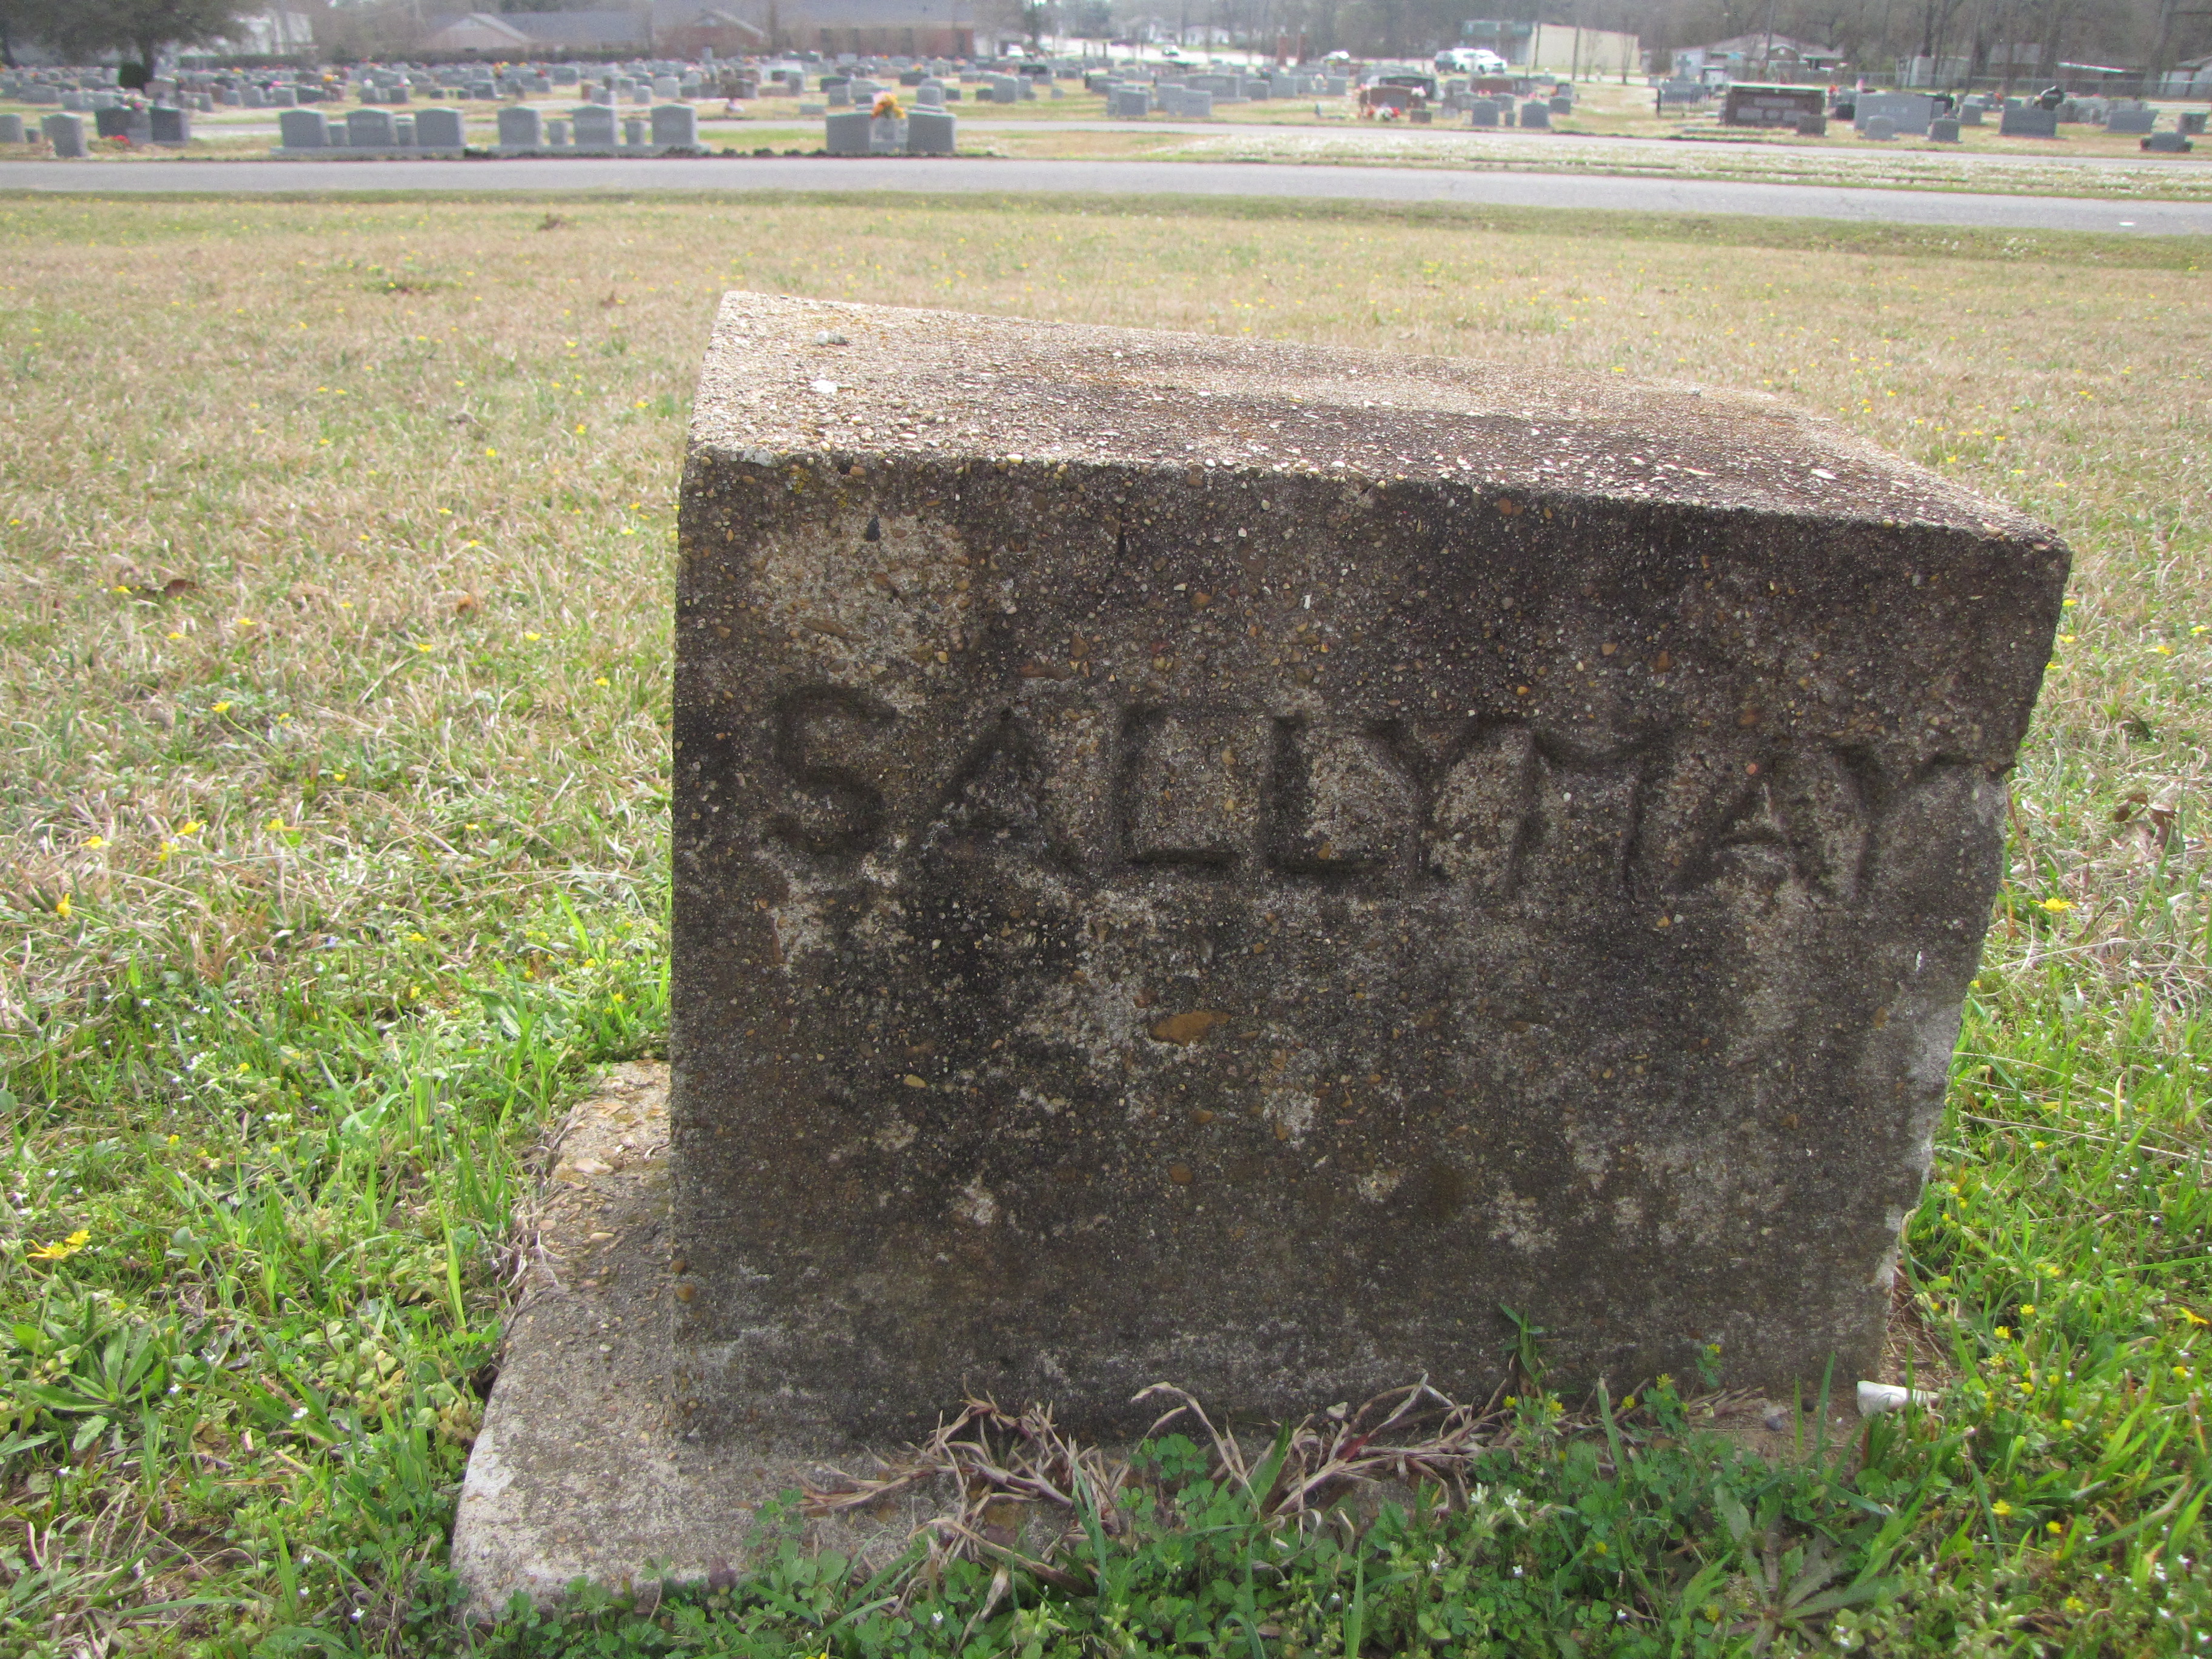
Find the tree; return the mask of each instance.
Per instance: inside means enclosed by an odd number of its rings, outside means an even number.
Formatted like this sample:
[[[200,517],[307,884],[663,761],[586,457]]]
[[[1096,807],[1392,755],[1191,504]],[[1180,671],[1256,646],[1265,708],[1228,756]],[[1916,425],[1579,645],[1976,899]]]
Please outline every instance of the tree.
[[[56,45],[67,29],[73,8],[62,0],[0,0],[0,63],[16,67],[16,52],[32,44]]]
[[[113,50],[139,63],[151,74],[164,48],[198,46],[228,37],[253,8],[240,0],[64,0],[51,5],[55,21],[42,34],[63,56],[86,61]]]

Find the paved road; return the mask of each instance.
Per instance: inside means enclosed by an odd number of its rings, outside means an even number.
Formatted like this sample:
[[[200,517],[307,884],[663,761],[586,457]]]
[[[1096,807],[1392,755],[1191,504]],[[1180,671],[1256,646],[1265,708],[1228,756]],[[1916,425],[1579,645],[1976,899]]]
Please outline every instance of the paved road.
[[[1162,161],[888,158],[749,158],[510,159],[459,161],[398,160],[0,162],[0,190],[103,193],[468,192],[618,191],[811,191],[1170,195],[1445,203],[1726,216],[1760,216],[1963,228],[2101,231],[2153,234],[2212,234],[2212,204],[2124,201],[1687,179],[1455,171],[1439,168]]]

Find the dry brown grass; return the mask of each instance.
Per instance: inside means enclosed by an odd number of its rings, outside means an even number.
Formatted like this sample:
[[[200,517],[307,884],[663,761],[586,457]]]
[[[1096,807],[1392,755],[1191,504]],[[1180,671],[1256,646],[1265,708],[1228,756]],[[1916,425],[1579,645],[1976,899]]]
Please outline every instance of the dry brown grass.
[[[2081,606],[2051,688],[2038,751],[2022,820],[2067,891],[2094,908],[2105,864],[2124,907],[2136,842],[2086,827],[2129,792],[2164,798],[2194,789],[2203,763],[2193,723],[2206,521],[2204,289],[2186,249],[2044,239],[2040,250],[1967,236],[1692,230],[1529,216],[1032,202],[607,202],[540,203],[15,203],[2,220],[14,248],[0,329],[18,457],[5,478],[7,624],[0,637],[12,775],[0,836],[23,908],[0,924],[13,999],[59,997],[95,963],[52,951],[47,911],[66,892],[130,913],[208,971],[288,926],[329,930],[400,899],[386,872],[404,858],[413,915],[441,888],[626,880],[659,862],[668,531],[686,394],[718,295],[730,286],[1481,357],[1526,369],[1676,378],[1772,390],[2057,523],[2080,549]],[[178,878],[195,859],[234,892]]]

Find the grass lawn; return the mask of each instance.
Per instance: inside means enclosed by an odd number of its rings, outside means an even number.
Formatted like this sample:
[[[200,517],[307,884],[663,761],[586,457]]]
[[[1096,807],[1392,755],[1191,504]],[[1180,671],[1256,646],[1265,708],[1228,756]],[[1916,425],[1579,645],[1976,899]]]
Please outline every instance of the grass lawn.
[[[2212,310],[2202,242],[1212,202],[570,201],[0,201],[0,388],[13,437],[0,478],[0,1651],[49,1654],[828,1652],[1690,1653],[1846,1647],[1878,1653],[2191,1653],[2212,1644],[2212,1573],[2201,1560],[2212,1207],[2204,1188],[2208,928],[2203,796],[2212,731]],[[1910,1223],[1901,1312],[1941,1407],[1877,1419],[1848,1460],[1768,1467],[1693,1433],[1698,1378],[1649,1386],[1600,1425],[1596,1401],[1520,1397],[1464,1507],[1280,1537],[1194,1448],[1169,1444],[1081,1595],[961,1565],[900,1606],[788,1544],[757,1580],[659,1603],[611,1596],[468,1639],[449,1619],[444,1534],[497,1340],[531,1149],[602,1063],[656,1054],[665,1039],[671,520],[688,396],[717,295],[728,286],[1352,344],[1770,389],[2057,524],[2077,550],[2074,596],[2018,778],[2009,861],[1925,1200]]]

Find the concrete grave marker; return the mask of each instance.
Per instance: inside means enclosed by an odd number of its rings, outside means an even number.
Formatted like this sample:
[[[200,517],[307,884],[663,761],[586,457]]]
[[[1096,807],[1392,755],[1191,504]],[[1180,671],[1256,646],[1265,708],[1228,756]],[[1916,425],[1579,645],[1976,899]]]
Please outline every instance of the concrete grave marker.
[[[462,112],[450,107],[431,106],[416,111],[414,116],[416,148],[459,149],[465,147],[465,123]]]
[[[82,159],[88,155],[83,117],[70,112],[52,112],[41,117],[40,128],[58,159]]]
[[[1936,109],[1936,101],[1930,94],[1903,92],[1881,93],[1861,92],[1856,98],[1855,123],[1863,137],[1872,137],[1869,125],[1878,118],[1890,123],[1889,136],[1925,137]]]
[[[317,109],[282,108],[279,112],[280,145],[288,149],[326,148],[328,143],[328,122],[324,112]]]
[[[351,111],[345,118],[348,148],[373,149],[391,148],[393,143],[392,118],[387,112],[379,109],[362,108]]]
[[[569,112],[576,147],[592,149],[613,149],[617,143],[617,117],[610,106],[593,103],[573,107]]]
[[[2057,137],[2059,112],[2029,104],[2017,105],[2008,103],[2001,113],[2000,137]]]
[[[917,109],[907,117],[907,154],[923,155],[949,155],[957,153],[957,117],[943,110]]]
[[[696,111],[690,104],[672,103],[655,106],[651,112],[651,142],[656,149],[696,149],[700,144]]]
[[[1543,1327],[1561,1381],[1630,1386],[1720,1344],[1730,1383],[1776,1388],[1875,1374],[1900,1218],[1917,1200],[1966,986],[1998,878],[2006,781],[2048,654],[2069,561],[2047,530],[1776,403],[1271,343],[737,295],[726,298],[701,385],[684,483],[676,639],[672,1293],[678,1420],[708,1443],[758,1418],[821,1435],[915,1433],[965,1389],[1058,1402],[1061,1421],[1092,1431],[1141,1426],[1131,1395],[1169,1377],[1230,1412],[1292,1414],[1425,1375],[1463,1399],[1500,1378],[1509,1306]]]
[[[497,113],[498,143],[501,149],[536,149],[544,143],[544,123],[540,111],[523,106],[502,107]]]

